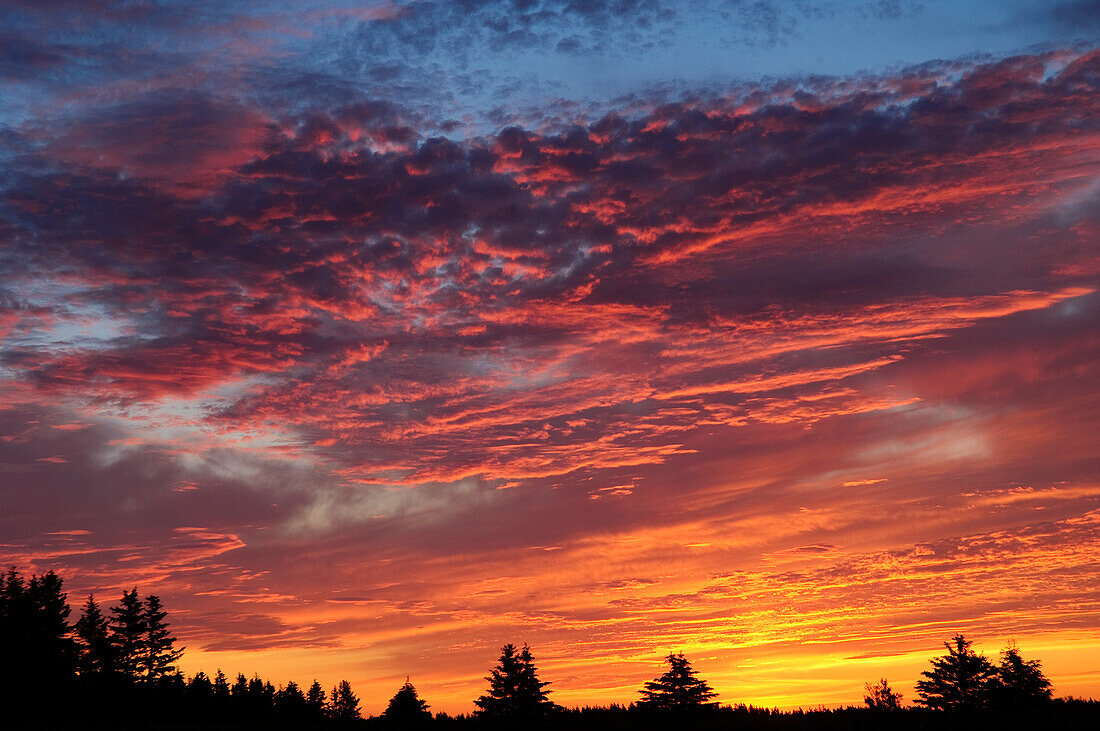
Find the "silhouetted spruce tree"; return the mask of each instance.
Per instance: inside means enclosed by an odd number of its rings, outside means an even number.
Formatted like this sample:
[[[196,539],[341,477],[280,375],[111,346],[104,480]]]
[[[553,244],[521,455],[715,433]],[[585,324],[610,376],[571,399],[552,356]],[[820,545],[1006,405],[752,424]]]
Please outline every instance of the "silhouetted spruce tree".
[[[0,589],[0,645],[3,649],[3,658],[0,662],[0,686],[14,698],[23,696],[37,683],[38,678],[31,676],[21,662],[17,662],[16,658],[28,658],[34,650],[31,636],[27,629],[33,625],[33,609],[25,581],[13,565],[9,570]]]
[[[548,692],[542,689],[549,683],[540,682],[529,649],[525,644],[523,652],[517,652],[513,643],[508,643],[503,648],[497,665],[486,678],[490,684],[488,692],[475,700],[479,715],[494,716],[532,716],[544,714],[555,709],[555,705],[547,698]]]
[[[388,705],[382,714],[382,718],[405,723],[432,719],[428,704],[424,700],[420,699],[414,686],[407,679],[405,683],[390,700]]]
[[[89,596],[83,608],[81,617],[76,623],[74,629],[79,642],[78,671],[81,676],[88,678],[105,678],[115,671],[115,647],[112,643],[109,622],[92,595]]]
[[[213,683],[213,693],[216,698],[224,699],[230,697],[230,690],[227,677],[221,669],[219,668],[216,673]]]
[[[238,673],[236,679],[231,688],[231,695],[236,698],[244,699],[248,695],[249,685],[247,677],[242,673]]]
[[[545,681],[540,681],[529,646],[525,643],[519,655],[520,671],[520,679],[517,689],[517,699],[521,714],[534,715],[556,710],[557,706],[549,700],[548,695],[551,691],[543,690],[552,683]]]
[[[272,684],[263,680],[257,674],[248,681],[244,695],[245,708],[248,715],[254,717],[266,717],[274,711],[274,700],[275,690]]]
[[[128,592],[124,591],[119,606],[109,608],[112,616],[109,622],[112,633],[111,637],[116,651],[117,670],[126,678],[132,681],[139,680],[145,667],[146,643],[146,629],[144,608],[135,588]]]
[[[696,677],[696,672],[682,653],[668,655],[666,659],[670,669],[656,680],[647,682],[641,693],[643,698],[637,702],[637,707],[646,710],[673,711],[693,711],[716,708],[717,704],[710,701],[717,695],[707,683]]]
[[[866,683],[864,701],[869,709],[881,711],[892,711],[901,709],[902,694],[891,689],[886,678],[882,678],[876,683]]]
[[[485,678],[490,684],[489,690],[475,701],[479,714],[494,716],[515,714],[516,709],[515,698],[517,694],[521,670],[521,666],[515,646],[510,642],[503,646],[497,666],[491,670],[491,674]]]
[[[71,680],[75,669],[76,647],[71,635],[72,627],[67,623],[71,610],[67,602],[67,594],[62,590],[63,580],[52,570],[40,577],[32,577],[27,587],[31,609],[31,623],[28,629],[30,641],[34,649],[34,655],[24,660],[28,673],[53,682]]]
[[[212,682],[208,676],[203,672],[199,671],[192,677],[188,683],[188,693],[190,697],[200,703],[205,703],[214,697],[214,687]]]
[[[275,694],[276,711],[281,717],[291,720],[301,720],[308,717],[309,711],[305,695],[296,682],[290,681]]]
[[[1051,684],[1042,671],[1039,660],[1024,661],[1014,643],[1002,650],[1000,662],[990,684],[990,702],[996,708],[1017,709],[1039,706],[1051,702],[1052,690]]]
[[[918,703],[930,708],[944,710],[976,710],[987,706],[990,692],[990,682],[997,671],[984,655],[974,652],[971,648],[973,643],[960,634],[953,637],[951,643],[944,642],[949,654],[932,659],[932,670],[921,672],[926,679],[916,682],[916,689],[919,696]]]
[[[337,721],[352,721],[360,718],[360,702],[357,696],[353,693],[349,681],[343,680],[333,689],[329,706],[329,717]]]
[[[307,705],[310,711],[311,718],[320,719],[325,716],[327,707],[326,700],[326,694],[319,682],[315,679],[307,692],[306,697]]]
[[[146,596],[143,618],[145,627],[144,666],[145,678],[151,682],[156,682],[175,673],[175,664],[183,654],[183,649],[175,649],[174,645],[176,640],[169,631],[166,621],[167,613],[162,607],[159,597],[155,595]]]

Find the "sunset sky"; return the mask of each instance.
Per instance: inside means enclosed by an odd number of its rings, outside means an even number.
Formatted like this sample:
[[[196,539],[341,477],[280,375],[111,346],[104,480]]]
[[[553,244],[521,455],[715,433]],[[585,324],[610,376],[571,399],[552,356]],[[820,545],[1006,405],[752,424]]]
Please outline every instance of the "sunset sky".
[[[59,571],[75,608],[90,592],[109,605],[128,587],[161,595],[185,651],[183,670],[258,673],[276,683],[347,680],[376,715],[408,675],[434,711],[469,712],[504,642],[528,643],[559,704],[630,703],[669,652],[684,652],[725,701],[790,707],[861,702],[864,683],[885,676],[906,695],[947,637],[962,631],[993,657],[1010,639],[1042,662],[1059,695],[1100,696],[1100,9],[1097,0],[393,0],[179,0],[0,0],[0,560],[25,572]]]

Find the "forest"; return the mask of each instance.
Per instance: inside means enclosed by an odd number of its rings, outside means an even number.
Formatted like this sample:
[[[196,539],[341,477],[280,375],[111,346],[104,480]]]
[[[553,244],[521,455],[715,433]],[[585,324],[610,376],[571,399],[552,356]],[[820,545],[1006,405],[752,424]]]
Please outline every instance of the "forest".
[[[743,729],[1015,729],[1100,727],[1100,701],[1056,697],[1038,659],[1025,659],[1015,644],[1008,644],[996,663],[973,649],[972,642],[960,633],[944,643],[946,653],[933,659],[916,684],[918,698],[909,706],[884,677],[866,684],[862,705],[789,711],[718,702],[716,692],[682,653],[669,653],[664,674],[644,684],[634,701],[602,707],[565,708],[551,700],[550,682],[541,679],[530,646],[505,643],[472,714],[435,713],[409,680],[398,688],[384,709],[366,709],[346,679],[328,690],[315,680],[307,686],[292,681],[278,687],[260,676],[228,675],[221,669],[187,676],[177,667],[183,652],[171,630],[167,611],[157,594],[139,595],[136,586],[106,610],[90,595],[74,620],[61,577],[52,571],[26,578],[13,567],[0,580],[0,690],[4,691],[5,728],[294,729],[378,726],[388,728],[565,728],[605,730],[651,728]]]

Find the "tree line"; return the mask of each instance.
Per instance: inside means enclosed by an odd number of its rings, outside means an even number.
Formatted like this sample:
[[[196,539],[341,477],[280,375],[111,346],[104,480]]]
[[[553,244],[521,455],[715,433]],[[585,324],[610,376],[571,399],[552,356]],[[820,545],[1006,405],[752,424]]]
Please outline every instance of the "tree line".
[[[157,595],[140,596],[136,587],[124,592],[116,604],[105,609],[90,595],[74,623],[61,578],[52,571],[25,579],[14,567],[0,577],[0,687],[25,701],[41,702],[60,696],[79,703],[67,705],[86,719],[107,719],[120,707],[135,713],[163,713],[169,707],[177,720],[270,721],[325,723],[358,721],[362,716],[360,700],[345,679],[328,692],[315,680],[306,689],[292,681],[280,687],[257,676],[238,675],[232,680],[219,668],[212,678],[201,671],[187,679],[177,666],[184,650],[171,632],[166,611]],[[665,657],[666,672],[643,686],[636,701],[626,706],[568,711],[549,699],[549,683],[540,679],[530,647],[508,643],[487,678],[489,689],[475,700],[475,719],[560,718],[569,713],[605,714],[609,712],[717,714],[753,708],[720,706],[715,692],[681,652]],[[1005,711],[1049,707],[1053,702],[1052,688],[1038,660],[1025,660],[1014,643],[1004,649],[997,664],[974,650],[971,641],[958,634],[945,644],[948,653],[933,660],[916,685],[918,707],[939,711]],[[408,678],[391,699],[379,719],[402,724],[454,720],[444,714],[433,714]],[[871,711],[901,713],[904,701],[885,678],[865,686],[864,706]]]

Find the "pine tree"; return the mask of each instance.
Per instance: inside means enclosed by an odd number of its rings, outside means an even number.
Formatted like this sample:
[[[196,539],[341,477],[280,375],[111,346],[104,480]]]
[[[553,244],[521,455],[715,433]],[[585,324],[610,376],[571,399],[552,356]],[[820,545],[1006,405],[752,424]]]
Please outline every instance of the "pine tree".
[[[291,681],[276,693],[275,700],[276,710],[283,718],[298,720],[305,718],[308,712],[306,697],[297,683]]]
[[[542,690],[548,683],[539,681],[528,645],[518,654],[513,643],[508,643],[503,648],[497,665],[486,678],[490,684],[489,690],[474,702],[480,715],[497,716],[524,716],[539,715],[553,710],[555,706],[547,697],[548,691]]]
[[[315,679],[306,694],[306,701],[312,718],[316,719],[320,719],[324,717],[326,710],[326,694],[319,682]]]
[[[33,687],[39,679],[31,675],[23,665],[7,658],[29,658],[35,650],[29,630],[33,623],[33,609],[25,581],[13,565],[9,570],[0,589],[0,648],[3,648],[4,660],[0,662],[0,686],[13,697],[20,697]]]
[[[407,679],[405,683],[390,700],[388,705],[382,715],[386,719],[404,722],[411,722],[432,719],[428,704],[424,700],[420,699],[414,686]]]
[[[83,608],[82,615],[75,625],[75,632],[80,644],[78,670],[81,675],[87,677],[106,677],[115,671],[115,646],[112,644],[109,623],[93,596],[89,595],[88,599]]]
[[[177,650],[174,646],[176,640],[171,634],[165,621],[167,614],[162,607],[159,597],[155,595],[146,596],[143,618],[145,631],[144,660],[144,670],[146,679],[152,683],[176,673],[175,664],[183,654],[182,648]]]
[[[664,711],[690,711],[716,708],[717,704],[710,701],[717,695],[707,682],[696,677],[696,672],[682,653],[668,655],[666,659],[670,669],[656,680],[647,682],[641,693],[643,698],[636,704],[639,708]]]
[[[76,647],[72,637],[72,628],[67,622],[72,610],[67,603],[67,594],[62,590],[63,580],[52,570],[40,577],[32,577],[26,588],[31,612],[31,623],[27,629],[34,648],[34,654],[25,660],[29,676],[39,675],[42,680],[66,681],[72,678],[75,669]]]
[[[247,677],[243,673],[239,673],[231,689],[231,695],[235,698],[240,698],[242,699],[248,696],[249,685]]]
[[[886,678],[881,678],[877,684],[866,683],[864,701],[869,709],[882,711],[892,711],[901,709],[902,694],[891,689]]]
[[[1051,684],[1042,671],[1039,660],[1024,661],[1014,643],[1010,645],[1001,652],[1001,660],[990,685],[991,704],[999,708],[1018,709],[1042,705],[1051,701],[1052,693]]]
[[[556,709],[555,705],[548,699],[548,695],[551,691],[544,690],[550,683],[539,680],[536,667],[529,646],[525,643],[519,655],[520,673],[519,682],[517,686],[517,705],[521,715],[537,715]]]
[[[270,683],[265,681],[257,674],[248,681],[246,695],[249,709],[252,714],[266,715],[274,710],[274,688]]]
[[[188,692],[192,697],[201,702],[209,701],[214,695],[214,687],[209,677],[203,672],[199,670],[191,679],[188,684]]]
[[[223,671],[219,668],[216,673],[213,683],[213,692],[215,697],[223,699],[230,697],[230,691],[227,678]]]
[[[358,698],[352,691],[350,684],[347,680],[342,680],[332,691],[329,709],[329,717],[337,721],[352,721],[360,718],[360,702]]]
[[[985,707],[989,698],[990,682],[997,671],[984,655],[974,652],[971,648],[973,643],[960,634],[952,638],[953,644],[944,642],[949,654],[932,659],[932,670],[921,673],[928,680],[920,680],[916,684],[920,704],[933,709],[950,710],[973,710]]]
[[[138,681],[145,667],[146,639],[145,612],[135,588],[128,592],[124,591],[119,606],[110,608],[111,616],[110,623],[118,670],[126,678],[132,681]]]

